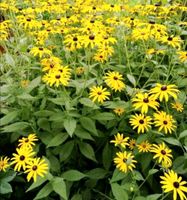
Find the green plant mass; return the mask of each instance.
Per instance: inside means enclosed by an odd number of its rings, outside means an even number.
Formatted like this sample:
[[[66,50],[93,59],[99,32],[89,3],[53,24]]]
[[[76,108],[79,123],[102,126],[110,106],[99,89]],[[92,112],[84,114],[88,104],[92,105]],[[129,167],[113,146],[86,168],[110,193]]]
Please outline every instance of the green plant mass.
[[[39,199],[46,200],[187,200],[187,40],[187,1],[176,0],[71,0],[1,0],[0,5],[0,118],[0,200],[35,200]]]

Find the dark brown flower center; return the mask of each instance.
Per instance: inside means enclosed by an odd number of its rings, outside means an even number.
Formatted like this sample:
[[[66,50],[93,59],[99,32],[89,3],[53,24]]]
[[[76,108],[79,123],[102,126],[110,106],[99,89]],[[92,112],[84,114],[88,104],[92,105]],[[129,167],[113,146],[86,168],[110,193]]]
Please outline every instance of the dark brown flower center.
[[[103,56],[102,55],[99,56],[102,60]]]
[[[144,103],[148,103],[149,101],[149,99],[148,98],[144,98],[143,101]]]
[[[56,79],[60,79],[61,76],[60,75],[56,75],[55,77]]]
[[[173,183],[173,185],[175,188],[179,188],[180,185],[179,182],[178,183],[177,181]]]
[[[114,6],[115,5],[111,5],[109,6],[113,8]]]
[[[95,5],[94,7],[92,7],[93,10],[97,10],[96,9]]]
[[[78,41],[78,39],[79,38],[75,37],[74,36],[73,41]]]
[[[163,122],[166,126],[168,123],[165,119]]]
[[[118,77],[114,76],[114,80],[118,80]]]
[[[38,48],[40,49],[38,50],[43,51],[43,48],[41,47]]]
[[[25,156],[23,155],[21,155],[20,158],[21,161],[25,160]]]
[[[31,20],[31,18],[27,18],[26,21],[30,22]]]
[[[153,21],[149,21],[149,24],[155,24],[155,22]]]
[[[126,162],[128,160],[125,158],[123,158],[123,162]]]
[[[142,119],[140,120],[139,121],[140,124],[144,124],[144,120]]]
[[[32,168],[32,170],[36,171],[37,170],[37,166],[35,164]]]
[[[29,141],[28,137],[26,140],[25,138],[25,142],[28,143]]]
[[[94,35],[90,35],[89,38],[90,40],[94,40],[95,38],[95,36]]]
[[[94,23],[96,21],[94,20],[90,20],[90,23]]]
[[[161,88],[162,92],[163,91],[167,90],[167,86],[165,85],[164,84]]]
[[[166,155],[166,151],[165,150],[161,150],[161,153],[162,155]]]
[[[168,37],[167,39],[168,41],[172,41],[174,39],[172,37]]]
[[[97,92],[98,95],[101,95],[103,93],[101,92]]]
[[[54,66],[54,64],[50,64],[50,68],[53,68]]]

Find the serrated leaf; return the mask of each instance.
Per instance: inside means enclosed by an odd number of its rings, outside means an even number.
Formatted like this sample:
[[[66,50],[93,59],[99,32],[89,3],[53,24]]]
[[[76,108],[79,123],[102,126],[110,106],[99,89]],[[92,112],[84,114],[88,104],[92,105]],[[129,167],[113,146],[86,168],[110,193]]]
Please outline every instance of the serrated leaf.
[[[112,192],[116,200],[128,200],[128,195],[126,191],[118,184],[117,183],[113,183],[111,184]]]
[[[99,113],[91,117],[92,119],[101,120],[111,120],[115,119],[115,115],[113,113],[103,112],[104,113]]]
[[[94,161],[95,162],[97,162],[97,160],[96,160],[94,151],[91,145],[87,143],[81,142],[79,144],[79,148],[82,155],[83,155],[87,158]]]
[[[48,196],[53,190],[53,188],[50,182],[48,183],[39,191],[34,199],[35,200],[44,198]]]
[[[170,144],[177,146],[181,146],[179,141],[177,139],[170,137],[166,138],[160,138],[163,140],[167,143]]]
[[[3,127],[3,132],[14,132],[26,129],[29,125],[29,123],[25,122],[18,122],[14,123],[10,125]]]
[[[73,118],[68,118],[64,120],[64,127],[69,135],[70,135],[71,138],[76,128],[77,121]]]
[[[185,130],[179,134],[179,139],[186,137],[187,137],[187,130]]]
[[[18,116],[19,112],[17,111],[13,111],[11,112],[10,112],[6,115],[0,119],[0,126],[6,125],[10,123],[12,121]]]
[[[47,177],[38,177],[36,182],[33,182],[31,186],[25,191],[27,192],[33,190],[33,189],[38,187],[43,184],[43,183],[47,181]]]
[[[47,148],[51,147],[58,146],[64,142],[68,137],[67,133],[58,133],[58,134],[54,136],[54,137],[49,143],[47,146]]]
[[[75,131],[75,135],[80,138],[85,139],[92,140],[93,141],[94,140],[90,134],[90,133],[85,130],[79,126],[77,126]]]
[[[68,198],[67,196],[66,185],[63,178],[57,177],[55,177],[52,181],[52,186],[54,191],[58,194],[64,199],[67,200]]]
[[[160,170],[154,169],[150,169],[148,173],[149,176],[154,174],[158,172]]]
[[[77,170],[69,170],[67,171],[62,174],[62,176],[63,178],[69,181],[78,181],[85,177],[86,177],[86,175],[82,173]]]
[[[89,178],[94,179],[102,179],[106,176],[107,172],[107,171],[101,168],[96,168],[94,169],[93,169],[87,172],[86,174]]]
[[[98,136],[97,130],[95,125],[95,121],[87,117],[82,117],[81,119],[80,117],[80,122],[82,126],[85,130],[87,130],[97,136]]]

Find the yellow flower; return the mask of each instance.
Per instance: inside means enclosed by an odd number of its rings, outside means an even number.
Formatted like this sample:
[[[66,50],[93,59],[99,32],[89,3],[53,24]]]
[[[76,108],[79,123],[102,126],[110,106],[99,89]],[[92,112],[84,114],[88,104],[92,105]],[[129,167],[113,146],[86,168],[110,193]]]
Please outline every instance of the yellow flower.
[[[120,107],[118,107],[113,110],[115,114],[116,113],[119,117],[120,116],[125,112],[125,109]]]
[[[77,67],[76,70],[76,74],[80,76],[81,75],[85,72],[85,68],[83,67]]]
[[[180,61],[182,62],[186,62],[187,60],[187,51],[179,51],[178,53]]]
[[[126,148],[126,147],[128,144],[129,137],[124,137],[123,134],[117,133],[118,134],[114,136],[115,138],[115,140],[111,140],[110,142],[115,144],[115,146],[119,146],[118,145],[124,148]]]
[[[22,88],[26,88],[28,85],[30,81],[28,80],[22,80],[21,82],[21,86]]]
[[[158,131],[162,131],[162,128],[166,134],[169,133],[170,133],[171,135],[172,131],[177,127],[174,125],[175,121],[172,116],[163,111],[158,111],[160,112],[154,113],[154,123],[156,127],[159,127]]]
[[[138,128],[138,135],[141,131],[143,134],[146,130],[147,132],[149,128],[151,128],[152,121],[151,123],[152,118],[150,116],[146,116],[142,114],[134,114],[136,115],[132,115],[129,122],[130,122],[131,126],[133,126],[133,130],[134,129]]]
[[[187,186],[185,186],[187,183],[187,182],[182,180],[182,177],[178,177],[177,173],[176,173],[172,170],[168,170],[168,171],[164,173],[164,176],[160,176],[161,180],[160,182],[162,185],[162,189],[163,189],[165,193],[172,192],[173,192],[173,200],[177,200],[177,195],[179,195],[180,200],[184,200],[187,199],[187,195],[183,193],[187,193]]]
[[[136,140],[135,139],[131,139],[129,142],[129,147],[132,151],[135,147],[136,145]]]
[[[149,94],[153,94],[154,97],[157,98],[159,97],[160,102],[161,101],[165,100],[167,102],[169,98],[169,96],[171,96],[175,99],[177,99],[177,93],[180,91],[175,87],[177,86],[173,84],[171,85],[164,85],[157,83],[155,87],[150,90]]]
[[[39,58],[42,58],[44,56],[51,56],[52,53],[49,49],[41,47],[33,47],[30,51],[31,54],[35,56],[39,56]]]
[[[178,102],[174,102],[176,103],[171,103],[172,107],[173,108],[180,112],[183,112],[184,108],[182,104]]]
[[[138,162],[135,159],[134,161],[134,157],[130,151],[129,153],[126,151],[122,152],[120,152],[116,153],[117,157],[114,158],[114,163],[115,163],[117,168],[121,171],[127,173],[129,171],[133,171],[133,168],[135,168],[135,165],[134,164]]]
[[[48,73],[44,75],[42,80],[47,84],[51,86],[56,85],[54,86],[59,87],[59,85],[67,86],[69,84],[71,72],[70,74],[70,70],[71,71],[69,67],[68,66],[62,67],[64,66],[61,66],[59,67],[53,71],[51,71]]]
[[[110,98],[107,96],[110,96],[110,92],[106,91],[107,90],[106,88],[102,88],[102,86],[92,86],[94,87],[90,88],[89,98],[91,98],[94,103],[97,99],[97,101],[102,103],[106,100]]]
[[[141,108],[141,113],[146,113],[148,112],[148,108],[151,107],[156,110],[157,110],[157,107],[159,107],[159,103],[156,100],[154,96],[150,96],[146,93],[142,94],[144,93],[140,93],[136,94],[135,98],[132,99],[133,104],[133,108],[134,106],[136,110],[137,109]]]
[[[50,58],[45,58],[41,60],[42,70],[43,71],[48,72],[58,68],[59,67],[60,67],[61,62],[60,58],[53,56],[48,57]]]
[[[19,142],[18,147],[24,147],[33,148],[31,147],[35,145],[35,143],[33,142],[38,141],[36,134],[32,133],[34,134],[29,134],[29,136],[27,137],[23,137],[17,141]]]
[[[4,171],[5,173],[6,169],[11,165],[8,163],[9,159],[6,155],[3,159],[3,157],[0,157],[0,172],[3,171]]]
[[[144,141],[138,145],[137,145],[139,152],[149,152],[152,146],[147,140],[145,141]]]
[[[16,170],[19,171],[20,171],[20,170],[22,167],[24,171],[26,169],[26,165],[33,159],[33,154],[34,156],[35,152],[33,152],[32,148],[24,147],[20,147],[22,148],[16,148],[17,154],[15,153],[13,153],[13,157],[10,159],[14,161],[11,162],[11,166],[13,164],[15,164],[14,168],[15,172]]]
[[[39,158],[35,158],[33,159],[27,164],[26,168],[25,173],[28,173],[27,177],[27,181],[29,181],[31,180],[32,177],[35,183],[37,179],[37,177],[38,175],[42,177],[44,177],[44,174],[46,174],[48,170],[48,165],[44,159]]]
[[[75,34],[70,35],[69,33],[66,37],[65,35],[64,43],[66,47],[69,51],[76,51],[74,50],[78,49],[82,48],[81,41],[81,37]]]
[[[171,36],[167,37],[169,36],[165,36],[160,38],[161,42],[166,43],[166,44],[171,46],[175,48],[180,48],[182,41],[180,37],[176,36],[176,37]]]
[[[125,84],[122,82],[123,78],[122,75],[118,72],[110,72],[110,71],[106,73],[106,77],[105,75],[104,78],[106,83],[112,90],[119,91],[123,90],[125,88]]]
[[[160,163],[164,162],[170,164],[172,164],[172,162],[171,158],[173,157],[171,153],[172,151],[167,147],[166,146],[164,142],[161,144],[157,144],[159,145],[153,144],[151,150],[150,148],[150,152],[152,152],[156,155],[153,156],[154,159],[157,159],[158,163]]]

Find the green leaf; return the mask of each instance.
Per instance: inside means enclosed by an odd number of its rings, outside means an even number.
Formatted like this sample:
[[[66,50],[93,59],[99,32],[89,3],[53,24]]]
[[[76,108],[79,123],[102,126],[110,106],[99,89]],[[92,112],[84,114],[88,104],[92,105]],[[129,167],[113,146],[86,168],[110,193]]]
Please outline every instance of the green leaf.
[[[146,200],[158,200],[159,198],[159,196],[160,198],[162,194],[151,194],[153,195],[148,195],[146,198]]]
[[[187,137],[187,130],[184,130],[184,131],[180,133],[179,138],[180,139],[186,137]]]
[[[79,125],[76,127],[75,134],[76,136],[83,139],[86,139],[94,141],[94,140],[90,134],[80,126]]]
[[[18,96],[16,96],[20,99],[25,100],[29,100],[27,101],[31,100],[31,101],[36,99],[36,97],[34,97],[29,94],[24,93],[22,94]]]
[[[95,121],[87,117],[82,117],[81,119],[80,117],[80,122],[83,128],[91,133],[92,133],[96,136],[98,136],[97,130],[95,125]]]
[[[113,173],[112,180],[111,178],[110,183],[113,183],[123,179],[128,175],[120,171],[116,168]]]
[[[136,87],[136,79],[134,78],[135,77],[129,74],[127,74],[127,77],[128,79],[133,85],[134,86]]]
[[[106,176],[107,172],[107,171],[101,168],[96,168],[94,169],[93,169],[87,172],[86,174],[89,178],[94,179],[102,179]]]
[[[121,187],[123,186],[120,186],[120,185],[116,183],[113,183],[111,184],[112,192],[116,200],[128,200],[128,195],[126,191]]]
[[[3,132],[13,132],[20,131],[26,129],[29,125],[29,123],[25,122],[17,122],[15,123],[14,123],[10,125],[3,127]]]
[[[73,200],[82,200],[82,195],[80,194],[76,194],[70,199]]]
[[[48,117],[55,114],[54,113],[53,111],[45,110],[40,110],[42,111],[38,111],[34,113],[35,116],[40,117]]]
[[[50,124],[48,119],[46,118],[39,118],[37,122],[38,126],[44,130],[50,131]]]
[[[93,116],[92,115],[92,119],[101,120],[111,120],[115,119],[115,115],[113,113],[103,112],[104,113],[99,113]]]
[[[52,184],[50,182],[46,184],[38,193],[34,199],[35,200],[44,198],[48,196],[49,196],[49,195],[53,190]]]
[[[47,148],[51,147],[58,146],[64,142],[68,137],[67,133],[57,133],[59,134],[55,135],[53,139],[48,143]]]
[[[12,121],[18,116],[19,112],[17,111],[13,111],[11,112],[10,112],[6,115],[0,119],[0,126],[2,126],[8,124]]]
[[[84,105],[93,109],[98,109],[99,107],[93,102],[88,98],[81,98],[79,101],[80,103]]]
[[[133,178],[138,181],[142,180],[143,182],[144,179],[142,175],[139,171],[134,170],[133,173]]]
[[[102,157],[103,165],[106,170],[110,170],[109,169],[111,165],[112,159],[112,152],[110,147],[108,143],[107,142],[104,148],[103,147]]]
[[[10,184],[7,182],[2,182],[4,181],[0,182],[0,194],[4,194],[11,193],[12,192],[12,188]]]
[[[67,171],[62,174],[62,176],[63,178],[69,181],[78,181],[85,177],[86,177],[86,175],[82,173],[77,170],[69,170]]]
[[[68,198],[67,196],[66,185],[63,178],[57,177],[56,177],[52,180],[51,184],[52,183],[53,190],[58,194],[64,199],[67,200]]]
[[[179,141],[176,139],[172,137],[168,137],[166,138],[161,138],[162,141],[163,139],[166,143],[171,144],[177,146],[181,146]]]
[[[76,128],[77,121],[73,118],[68,118],[64,120],[64,127],[70,136],[71,138]]]
[[[39,86],[41,82],[41,76],[38,77],[32,80],[29,84],[26,89],[26,92],[29,93],[35,88]]]
[[[14,171],[10,171],[12,170],[5,172],[2,173],[4,174],[0,174],[0,182],[8,182],[12,181],[15,177],[16,176],[16,172]]]
[[[34,189],[35,188],[39,187],[41,185],[45,182],[47,181],[47,177],[38,177],[36,182],[31,183],[33,184],[25,191],[27,192]]]
[[[150,169],[148,173],[149,176],[154,174],[158,172],[160,170],[156,169]]]
[[[74,141],[69,141],[65,143],[61,148],[60,153],[59,151],[60,157],[60,162],[65,161],[71,154],[74,147]]]
[[[82,154],[83,155],[87,158],[94,161],[95,162],[97,162],[97,160],[96,160],[94,151],[91,145],[87,143],[81,142],[80,144],[79,142],[79,147],[80,151]]]
[[[5,59],[7,64],[13,67],[15,67],[15,63],[14,59],[10,54],[6,53],[5,55]]]

